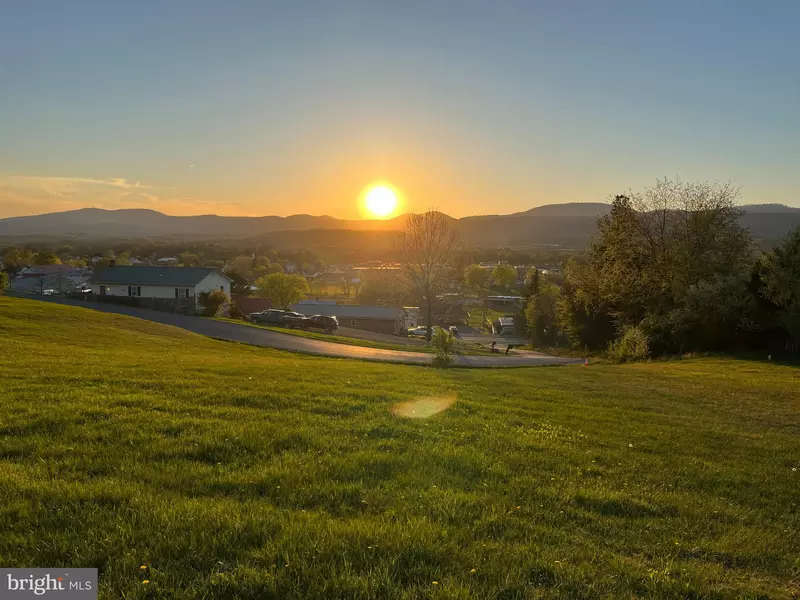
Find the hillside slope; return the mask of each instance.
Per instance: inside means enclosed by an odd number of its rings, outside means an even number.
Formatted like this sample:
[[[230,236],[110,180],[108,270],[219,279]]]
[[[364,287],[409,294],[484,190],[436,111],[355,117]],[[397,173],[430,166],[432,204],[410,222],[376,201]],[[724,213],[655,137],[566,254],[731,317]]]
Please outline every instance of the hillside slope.
[[[178,217],[143,209],[107,210],[88,208],[78,210],[41,215],[0,219],[0,237],[10,240],[23,236],[114,238],[126,239],[167,237],[188,239],[241,238],[261,237],[280,247],[306,233],[327,236],[335,234],[348,247],[360,247],[359,240],[365,235],[388,238],[386,244],[391,245],[391,237],[384,234],[402,228],[406,216],[385,220],[343,220],[328,216],[305,215],[252,217],[229,217],[206,215]],[[584,247],[595,230],[597,219],[610,210],[610,205],[602,203],[568,203],[542,206],[510,215],[481,215],[454,219],[453,223],[465,243],[472,246],[550,244]],[[777,238],[800,224],[800,209],[771,204],[745,206],[742,222],[756,238]]]
[[[81,309],[0,297],[0,562],[6,566],[59,565],[100,568],[100,598],[426,598],[430,597],[581,598],[790,597],[796,590],[800,426],[796,368],[767,363],[709,359],[623,366],[522,369],[506,372],[443,371],[300,356],[212,340],[169,327]],[[425,419],[395,416],[398,407],[415,416],[441,411]]]

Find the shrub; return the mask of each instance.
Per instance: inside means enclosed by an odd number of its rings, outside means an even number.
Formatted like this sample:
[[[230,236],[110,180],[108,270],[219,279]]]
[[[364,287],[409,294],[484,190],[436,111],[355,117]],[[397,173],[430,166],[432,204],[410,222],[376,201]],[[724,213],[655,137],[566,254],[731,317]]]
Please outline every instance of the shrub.
[[[442,368],[450,366],[453,361],[451,354],[454,346],[454,338],[449,332],[442,329],[437,329],[434,333],[431,342],[435,350],[435,354],[432,363],[435,367]]]
[[[0,271],[0,295],[2,295],[4,291],[8,284],[9,279],[7,274],[3,271]]]
[[[235,303],[231,303],[229,309],[229,317],[233,319],[245,320],[246,315]]]
[[[647,334],[638,326],[627,327],[622,336],[609,344],[608,353],[610,359],[620,363],[628,361],[647,359],[649,352],[649,342]]]
[[[216,316],[217,313],[222,305],[230,301],[226,293],[220,290],[215,290],[211,292],[201,292],[198,297],[199,303],[202,307],[202,316],[211,317]]]

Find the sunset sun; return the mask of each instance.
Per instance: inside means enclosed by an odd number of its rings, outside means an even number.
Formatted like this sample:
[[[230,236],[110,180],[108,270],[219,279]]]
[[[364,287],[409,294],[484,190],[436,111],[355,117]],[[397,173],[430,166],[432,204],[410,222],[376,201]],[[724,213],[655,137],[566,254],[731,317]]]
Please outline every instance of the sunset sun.
[[[398,197],[396,192],[388,185],[379,184],[371,186],[367,191],[364,197],[364,205],[370,216],[380,218],[386,218],[392,215],[396,210],[398,206]]]

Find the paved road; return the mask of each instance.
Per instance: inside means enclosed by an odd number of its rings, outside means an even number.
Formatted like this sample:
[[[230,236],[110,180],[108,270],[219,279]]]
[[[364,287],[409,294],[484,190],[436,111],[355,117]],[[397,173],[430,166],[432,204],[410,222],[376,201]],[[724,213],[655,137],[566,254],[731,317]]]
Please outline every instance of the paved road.
[[[280,333],[265,329],[197,317],[104,303],[93,303],[56,297],[19,295],[12,292],[7,295],[74,306],[106,312],[120,314],[178,327],[203,335],[219,339],[290,351],[324,356],[409,364],[430,364],[431,355],[419,352],[401,351],[362,347],[311,339]],[[549,356],[533,352],[525,352],[517,355],[481,356],[454,356],[454,365],[466,367],[508,367],[577,364],[581,360]]]

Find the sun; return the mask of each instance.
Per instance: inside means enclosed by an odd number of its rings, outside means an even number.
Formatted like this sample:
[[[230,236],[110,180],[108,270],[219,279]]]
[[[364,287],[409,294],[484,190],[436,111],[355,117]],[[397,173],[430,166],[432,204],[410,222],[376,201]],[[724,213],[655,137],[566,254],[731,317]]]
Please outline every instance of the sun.
[[[364,205],[368,213],[374,217],[381,218],[386,218],[392,215],[396,210],[399,204],[397,192],[389,186],[384,184],[378,184],[369,187],[364,197]]]

